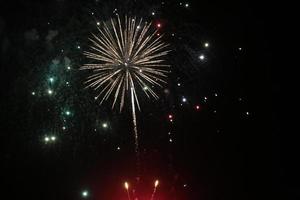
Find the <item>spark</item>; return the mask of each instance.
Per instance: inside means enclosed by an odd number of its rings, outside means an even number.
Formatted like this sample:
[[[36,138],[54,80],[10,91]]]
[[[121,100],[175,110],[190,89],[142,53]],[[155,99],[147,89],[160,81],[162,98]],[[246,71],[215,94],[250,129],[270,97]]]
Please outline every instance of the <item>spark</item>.
[[[202,53],[199,57],[200,60],[204,60],[205,58],[205,57]]]
[[[129,186],[128,182],[125,182],[124,184],[125,190],[126,188],[128,200],[132,199],[130,198],[129,189],[128,191],[129,187]]]
[[[53,91],[51,89],[47,89],[49,90],[47,91],[49,95],[53,94]]]
[[[107,123],[103,123],[102,126],[103,128],[107,128],[108,126],[108,124]]]
[[[154,188],[151,196],[151,200],[153,200],[157,189],[158,184],[159,186],[159,182],[157,179],[154,184]]]
[[[83,190],[81,194],[83,195],[81,196],[85,198],[88,197],[89,194],[88,191],[84,190],[84,192]]]
[[[160,98],[152,88],[155,86],[162,87],[169,72],[169,65],[164,64],[163,57],[167,55],[170,50],[166,49],[169,45],[164,43],[161,36],[157,36],[157,30],[153,29],[152,23],[143,22],[143,19],[138,19],[125,16],[123,21],[121,21],[118,14],[116,19],[112,18],[107,22],[103,22],[98,28],[98,34],[93,34],[89,39],[92,44],[89,51],[85,51],[83,54],[94,62],[84,65],[79,69],[84,70],[90,70],[92,73],[85,82],[87,88],[92,88],[98,92],[96,97],[100,99],[100,104],[109,99],[113,99],[112,110],[117,104],[121,113],[125,104],[125,97],[129,96],[132,112],[136,151],[138,154],[138,138],[136,118],[136,107],[141,111],[137,89],[141,89],[148,98],[152,97],[156,99]]]

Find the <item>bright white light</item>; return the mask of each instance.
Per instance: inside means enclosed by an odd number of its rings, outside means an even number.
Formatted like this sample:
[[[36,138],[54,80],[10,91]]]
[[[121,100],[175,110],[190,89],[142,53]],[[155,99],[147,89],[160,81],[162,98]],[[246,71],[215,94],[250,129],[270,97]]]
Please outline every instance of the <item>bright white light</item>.
[[[47,90],[49,91],[47,91],[49,95],[50,95],[54,92],[50,89]]]
[[[54,80],[54,78],[52,77],[48,79],[50,80],[49,81],[52,83]]]
[[[30,93],[33,95],[35,95],[35,92]]]
[[[66,111],[65,113],[66,115],[70,115],[72,113],[70,111]]]
[[[146,86],[142,89],[147,90],[149,88]]]
[[[155,12],[150,13],[152,14],[153,17],[155,14]]]
[[[246,112],[246,115],[250,115],[250,113],[248,112]]]
[[[98,27],[100,24],[100,22],[97,22]]]
[[[49,141],[49,137],[45,137],[44,139],[46,143],[47,142]]]
[[[127,190],[128,190],[129,186],[130,185],[126,182],[125,181],[124,185]]]
[[[69,66],[66,68],[69,70],[72,68]]]
[[[189,5],[187,2],[185,5],[186,8],[190,6]]]
[[[171,143],[174,141],[170,138],[169,141]]]
[[[218,94],[217,93],[214,94],[217,98]]]
[[[182,102],[186,102],[187,100],[184,96],[182,99]]]
[[[117,150],[120,150],[120,147],[117,147]]]
[[[77,48],[80,49],[81,48],[78,44]]]
[[[237,49],[240,51],[243,49],[241,47]]]
[[[205,57],[202,53],[199,57],[200,60],[204,60],[205,58]]]
[[[64,126],[61,128],[64,130],[66,130],[66,127]]]
[[[159,181],[157,179],[155,182],[155,186],[156,188],[159,184]]]
[[[88,190],[87,192],[86,190],[82,192],[82,196],[85,197],[89,196],[88,195]]]
[[[55,141],[56,139],[55,135],[54,137],[53,135],[51,138],[52,141]]]
[[[181,84],[179,83],[176,84],[179,86],[181,86]]]
[[[102,126],[103,128],[107,128],[108,126],[108,124],[107,123],[103,123]]]
[[[204,45],[204,47],[209,47],[209,43],[206,42]]]

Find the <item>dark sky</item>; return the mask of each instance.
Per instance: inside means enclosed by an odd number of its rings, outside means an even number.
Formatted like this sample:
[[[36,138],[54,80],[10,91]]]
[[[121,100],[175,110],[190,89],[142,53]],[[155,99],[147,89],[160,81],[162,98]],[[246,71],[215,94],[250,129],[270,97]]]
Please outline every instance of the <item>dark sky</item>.
[[[55,200],[64,199],[82,199],[81,192],[86,189],[91,193],[88,199],[127,199],[126,193],[122,187],[124,180],[134,183],[140,198],[151,193],[153,181],[158,177],[162,183],[157,194],[159,199],[203,199],[207,200],[262,199],[270,199],[274,196],[290,199],[299,194],[290,176],[300,177],[295,164],[288,171],[284,170],[290,163],[288,157],[283,158],[281,132],[278,115],[282,107],[272,107],[274,97],[279,97],[280,84],[275,75],[277,70],[272,67],[276,60],[274,56],[275,6],[267,3],[263,4],[251,1],[214,3],[209,1],[139,1],[119,0],[95,1],[63,0],[41,1],[19,1],[1,2],[0,25],[1,93],[1,165],[0,169],[1,180],[4,184],[2,195],[9,199],[17,198]],[[94,91],[84,89],[83,83],[84,75],[77,69],[86,61],[82,53],[88,46],[90,33],[96,31],[96,22],[113,17],[115,7],[119,14],[142,17],[147,20],[162,24],[161,31],[172,49],[167,59],[172,68],[166,87],[170,93],[160,92],[161,98],[157,101],[141,99],[142,111],[137,113],[140,136],[141,162],[140,181],[134,180],[137,175],[130,111],[127,107],[121,114],[116,111],[111,111],[109,102],[101,105],[94,101]],[[45,93],[49,87],[48,77],[56,78],[53,85],[54,93],[51,97]],[[56,141],[50,144],[44,142],[45,135],[57,137]],[[59,67],[64,66],[69,62],[71,66],[71,71]],[[174,123],[169,123],[168,114],[174,115]],[[107,130],[102,127],[104,121],[109,124]],[[72,111],[70,117],[64,114],[66,110]],[[201,54],[205,55],[204,62],[198,58]],[[208,49],[203,46],[206,41],[209,45]],[[182,102],[182,97],[186,97],[187,102]],[[194,109],[198,105],[200,109]]]

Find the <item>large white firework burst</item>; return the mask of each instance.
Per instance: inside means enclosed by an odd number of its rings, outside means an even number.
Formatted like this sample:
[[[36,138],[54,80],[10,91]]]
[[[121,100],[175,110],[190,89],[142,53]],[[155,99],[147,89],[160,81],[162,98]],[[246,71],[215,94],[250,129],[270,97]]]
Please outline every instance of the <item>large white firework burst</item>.
[[[169,65],[164,64],[164,57],[169,52],[168,45],[161,40],[162,35],[157,34],[157,30],[152,27],[152,23],[145,22],[141,19],[133,18],[125,16],[122,22],[117,14],[117,17],[111,19],[107,22],[103,22],[98,28],[98,34],[93,34],[89,39],[92,43],[90,50],[83,53],[90,59],[94,61],[79,68],[85,70],[89,70],[93,73],[87,79],[85,83],[86,85],[98,91],[96,99],[100,99],[100,104],[111,97],[113,98],[112,108],[119,103],[119,110],[122,111],[126,96],[130,96],[133,113],[135,109],[135,104],[140,109],[136,88],[140,88],[147,97],[153,97],[158,100],[158,95],[152,90],[153,86],[157,86],[161,87],[165,81],[166,75],[169,71]]]

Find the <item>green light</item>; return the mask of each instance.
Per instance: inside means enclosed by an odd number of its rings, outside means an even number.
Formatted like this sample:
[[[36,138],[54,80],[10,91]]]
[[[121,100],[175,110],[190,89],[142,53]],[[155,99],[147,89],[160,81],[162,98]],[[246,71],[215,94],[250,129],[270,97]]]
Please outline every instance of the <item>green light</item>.
[[[49,95],[53,94],[53,91],[51,89],[47,89],[49,90],[47,91]]]
[[[65,113],[68,117],[71,113],[70,111],[66,111]]]
[[[50,77],[49,80],[52,84],[54,82],[54,78],[52,77]]]

